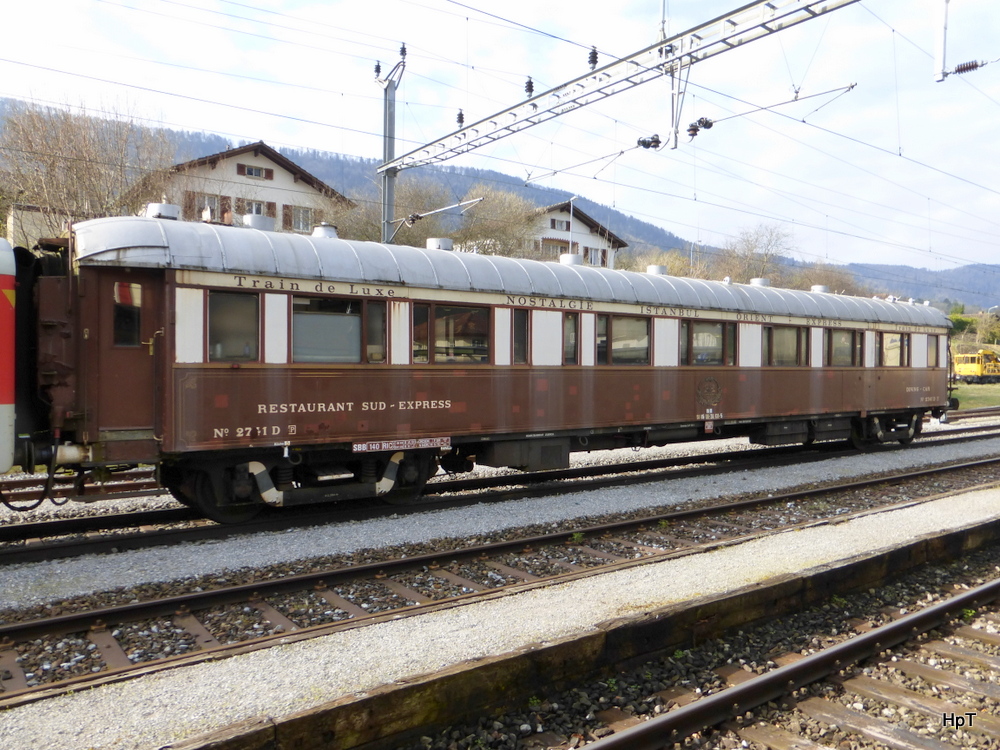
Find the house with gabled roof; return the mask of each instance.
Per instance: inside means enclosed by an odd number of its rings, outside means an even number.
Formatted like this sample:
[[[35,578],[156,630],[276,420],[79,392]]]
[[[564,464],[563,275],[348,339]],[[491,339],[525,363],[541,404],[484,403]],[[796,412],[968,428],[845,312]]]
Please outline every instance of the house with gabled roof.
[[[618,250],[625,248],[628,244],[569,200],[537,209],[536,228],[536,240],[539,259],[557,261],[562,254],[579,255],[584,262],[590,265],[614,269],[615,265],[615,256]]]
[[[248,224],[260,228],[272,228],[277,231],[309,232],[324,219],[324,215],[333,204],[352,205],[347,198],[264,142],[253,143],[172,166],[165,197],[167,201],[181,206],[181,220],[201,220],[238,225]]]

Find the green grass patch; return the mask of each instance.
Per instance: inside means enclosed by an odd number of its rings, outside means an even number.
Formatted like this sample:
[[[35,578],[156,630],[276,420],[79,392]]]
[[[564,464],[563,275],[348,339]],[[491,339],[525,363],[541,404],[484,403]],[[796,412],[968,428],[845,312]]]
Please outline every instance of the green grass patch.
[[[959,384],[953,391],[952,396],[959,399],[960,409],[972,409],[995,406],[1000,406],[1000,384]]]

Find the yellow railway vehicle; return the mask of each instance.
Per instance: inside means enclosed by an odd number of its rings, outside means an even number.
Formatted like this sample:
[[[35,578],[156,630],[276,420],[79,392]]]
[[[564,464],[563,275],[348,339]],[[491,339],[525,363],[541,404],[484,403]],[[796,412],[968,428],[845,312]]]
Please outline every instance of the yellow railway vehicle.
[[[976,384],[1000,382],[1000,359],[993,351],[981,349],[973,354],[955,354],[954,359],[954,367],[955,379],[964,383],[972,383]]]

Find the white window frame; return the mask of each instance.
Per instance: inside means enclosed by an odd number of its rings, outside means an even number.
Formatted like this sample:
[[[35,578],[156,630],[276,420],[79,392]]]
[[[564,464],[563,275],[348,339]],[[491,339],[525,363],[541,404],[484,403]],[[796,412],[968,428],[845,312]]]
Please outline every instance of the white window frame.
[[[307,232],[312,231],[313,225],[313,209],[308,207],[292,206],[292,230]]]

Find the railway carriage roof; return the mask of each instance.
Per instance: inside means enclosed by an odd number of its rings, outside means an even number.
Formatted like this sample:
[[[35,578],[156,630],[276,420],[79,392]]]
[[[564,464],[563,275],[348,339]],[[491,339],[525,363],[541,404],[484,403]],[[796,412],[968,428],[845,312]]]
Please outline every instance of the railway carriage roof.
[[[573,298],[645,305],[945,327],[951,325],[943,312],[928,306],[804,291],[763,287],[517,259],[258,230],[221,225],[132,217],[113,217],[75,224],[77,261],[82,265],[165,268],[430,288],[558,298]]]

